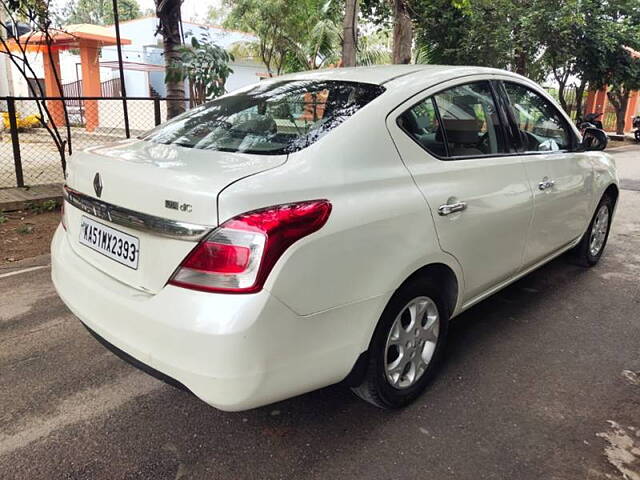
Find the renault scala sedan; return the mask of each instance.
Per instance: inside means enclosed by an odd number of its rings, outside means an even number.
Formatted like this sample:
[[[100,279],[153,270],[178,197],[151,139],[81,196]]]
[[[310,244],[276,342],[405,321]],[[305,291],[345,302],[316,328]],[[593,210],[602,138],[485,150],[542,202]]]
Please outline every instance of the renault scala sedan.
[[[406,65],[319,71],[270,79],[224,96],[173,119],[138,138],[76,153],[69,161],[63,218],[52,242],[52,278],[59,295],[81,322],[107,347],[148,372],[186,388],[213,407],[233,411],[260,406],[342,381],[368,402],[384,408],[402,407],[418,397],[433,377],[442,358],[450,319],[567,250],[584,266],[595,265],[603,253],[619,193],[614,161],[599,150],[606,139],[599,130],[587,130],[584,139],[563,111],[538,85],[513,73],[485,68]]]

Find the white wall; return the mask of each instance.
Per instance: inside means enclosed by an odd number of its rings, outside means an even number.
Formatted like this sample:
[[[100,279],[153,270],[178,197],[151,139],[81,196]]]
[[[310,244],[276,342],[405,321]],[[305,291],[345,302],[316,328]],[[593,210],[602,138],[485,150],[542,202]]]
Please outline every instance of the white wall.
[[[20,97],[18,96],[30,97],[32,94],[29,89],[28,84],[22,75],[14,65],[11,65],[11,72],[13,84],[14,96]],[[36,78],[44,78],[44,70],[42,60],[42,56],[39,54],[31,53],[27,55],[28,62],[32,69],[36,75]],[[31,77],[30,73],[27,74]]]
[[[154,116],[154,103],[150,100],[128,100],[127,106],[129,117],[129,125],[134,134],[147,131],[155,127]],[[124,129],[124,124],[123,105],[121,100],[98,100],[99,122],[99,128],[108,130],[117,129]],[[161,119],[166,119],[166,102],[162,101],[160,103]]]
[[[230,66],[234,72],[229,77],[225,85],[226,90],[230,92],[237,89],[260,81],[259,73],[266,73],[266,67],[259,63],[247,61],[238,61],[232,63]]]
[[[11,68],[9,57],[6,55],[0,54],[0,96],[8,96],[12,94],[12,89],[10,86],[10,79],[8,73]]]
[[[158,65],[164,65],[164,59],[160,35],[154,35],[157,30],[157,17],[149,17],[120,23],[120,32],[122,37],[132,41],[132,45],[126,45],[122,47],[124,61],[143,63]],[[209,32],[210,38],[218,45],[223,48],[229,48],[232,44],[242,41],[250,42],[258,39],[252,34],[224,29],[220,27],[206,26],[187,22],[183,22],[184,35],[187,42],[192,35],[198,38],[204,33]],[[139,72],[128,71],[124,73],[128,96],[149,96],[149,82],[161,96],[166,95],[163,72],[155,72],[143,75]],[[231,64],[234,73],[229,77],[226,86],[227,91],[231,91],[246,85],[260,81],[256,74],[266,72],[266,68],[262,64],[251,61],[238,61]],[[117,51],[116,46],[102,48],[101,61],[117,61]]]
[[[164,65],[164,58],[160,44],[161,36],[155,34],[157,27],[157,17],[147,17],[130,21],[121,22],[120,26],[121,36],[132,41],[132,45],[122,45],[123,61],[149,64]],[[208,31],[213,41],[223,48],[228,48],[234,43],[241,41],[257,41],[256,37],[251,34],[228,30],[219,27],[205,26],[184,21],[183,26],[186,39],[193,35],[199,38],[201,34]],[[166,94],[164,86],[164,72],[149,73],[141,71],[125,70],[125,84],[128,96],[138,96],[145,97],[150,95],[149,84],[151,83],[161,96]],[[226,90],[231,91],[260,80],[256,74],[266,72],[266,68],[259,62],[240,60],[230,64],[234,72],[227,81]],[[81,79],[80,57],[67,51],[62,51],[60,57],[62,83],[69,83]],[[15,67],[11,66],[9,74],[12,76],[15,96],[30,96],[27,84]],[[117,50],[115,46],[101,48],[100,61],[118,61]],[[44,77],[41,54],[30,54],[30,60],[39,79]],[[101,82],[119,77],[118,69],[100,68]],[[6,94],[7,76],[3,74],[0,66],[0,96]]]

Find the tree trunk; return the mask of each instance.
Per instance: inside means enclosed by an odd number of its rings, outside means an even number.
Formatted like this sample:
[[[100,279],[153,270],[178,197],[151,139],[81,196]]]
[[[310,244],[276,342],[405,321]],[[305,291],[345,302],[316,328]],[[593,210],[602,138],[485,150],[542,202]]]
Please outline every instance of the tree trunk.
[[[515,66],[515,72],[526,77],[527,73],[527,65],[528,61],[526,53],[524,52],[522,48],[516,47],[514,54]]]
[[[342,67],[352,67],[356,66],[357,34],[358,0],[346,0],[345,14],[343,22],[343,34],[342,57]]]
[[[565,91],[566,83],[562,81],[558,82],[558,96],[559,102],[564,111],[569,115],[571,114],[570,109],[569,111],[568,106],[565,95]]]
[[[567,70],[560,67],[556,66],[555,62],[552,62],[552,73],[555,79],[558,84],[558,99],[563,109],[570,115],[571,113],[567,108],[567,103],[565,95],[565,90],[568,78]]]
[[[585,80],[581,79],[580,83],[576,87],[576,122],[581,122],[584,117],[583,106],[583,101],[584,93],[587,83]]]
[[[165,64],[167,67],[178,62],[179,58],[178,47],[182,44],[182,40],[180,32],[180,11],[182,0],[156,0],[156,13],[159,20],[159,25],[158,29],[163,37],[163,44],[165,59]],[[169,81],[165,75],[166,95],[171,100],[167,100],[167,120],[185,111],[185,104],[184,100],[185,94],[184,81]]]
[[[616,117],[616,134],[620,135],[624,134],[625,120],[629,97],[629,91],[621,90],[616,91],[612,90],[606,93],[610,103],[614,106]]]
[[[392,54],[392,63],[397,64],[408,64],[411,60],[412,36],[412,25],[409,11],[408,0],[393,0],[394,16],[393,45]]]

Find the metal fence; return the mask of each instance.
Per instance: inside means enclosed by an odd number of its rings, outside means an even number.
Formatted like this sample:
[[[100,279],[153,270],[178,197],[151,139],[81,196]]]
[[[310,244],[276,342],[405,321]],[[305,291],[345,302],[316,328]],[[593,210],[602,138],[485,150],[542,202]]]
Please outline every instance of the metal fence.
[[[0,188],[63,182],[65,160],[68,153],[124,139],[128,137],[135,137],[152,128],[166,118],[166,99],[141,97],[127,99],[127,115],[125,111],[122,98],[113,97],[31,98],[0,97]],[[63,140],[69,143],[65,154],[61,155],[52,137],[40,118],[43,101],[54,119],[44,119],[49,128],[55,124]]]
[[[611,102],[607,101],[606,105],[605,110],[601,119],[603,126],[604,131],[609,131],[616,132],[616,123],[617,119],[615,109]]]
[[[578,116],[577,107],[577,95],[576,88],[572,86],[565,88],[564,95],[567,105],[567,113],[572,120],[576,121],[578,117],[582,118],[585,112],[586,105],[589,92],[585,89],[583,93],[582,103],[581,101],[582,112]],[[551,88],[545,88],[546,91],[558,101],[559,101],[559,97],[557,88],[553,87]]]
[[[122,84],[119,78],[115,78],[101,82],[101,97],[115,97],[122,98],[121,88]],[[83,97],[83,89],[82,80],[78,80],[73,82],[62,84],[62,96],[68,99],[67,102],[72,101],[72,99]]]
[[[603,129],[606,131],[616,131],[616,116],[614,106],[608,101],[605,110],[605,111],[600,119],[603,124]],[[577,119],[576,102],[576,91],[575,87],[568,87],[565,91],[565,98],[567,102],[568,110],[567,112],[574,121]],[[585,111],[589,92],[586,88],[583,93],[582,110],[583,115],[590,112]],[[558,100],[558,92],[556,88],[546,88],[548,93]]]

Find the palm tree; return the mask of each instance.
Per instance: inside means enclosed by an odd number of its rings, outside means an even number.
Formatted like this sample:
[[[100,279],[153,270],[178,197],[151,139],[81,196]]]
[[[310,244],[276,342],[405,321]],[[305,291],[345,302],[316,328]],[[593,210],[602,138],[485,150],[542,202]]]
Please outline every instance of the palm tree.
[[[393,40],[393,44],[392,63],[397,64],[408,64],[411,60],[411,52],[413,36],[409,4],[409,0],[390,0],[392,4],[394,17]]]
[[[358,31],[357,27],[358,7],[358,0],[346,0],[345,5],[345,13],[343,22],[342,49],[342,66],[347,67],[352,67],[356,65],[357,49],[357,43]]]
[[[168,71],[171,65],[175,64],[179,61],[180,55],[179,47],[182,45],[182,38],[180,30],[182,0],[155,0],[156,10],[156,14],[159,21],[158,32],[162,34],[165,62]],[[185,111],[185,104],[184,100],[185,94],[184,81],[174,76],[169,75],[165,77],[166,93],[168,98],[167,103],[167,118],[169,119]]]
[[[389,41],[388,34],[384,31],[379,31],[361,37],[359,38],[357,52],[357,66],[365,66],[381,64],[389,64],[391,60],[391,51],[388,45]]]
[[[318,21],[311,31],[305,42],[301,44],[290,40],[295,62],[304,70],[313,70],[318,69],[339,61],[338,48],[341,42],[340,29],[331,19],[326,18]]]
[[[418,64],[431,64],[433,55],[432,52],[432,48],[428,45],[419,46],[414,50],[413,63]]]

